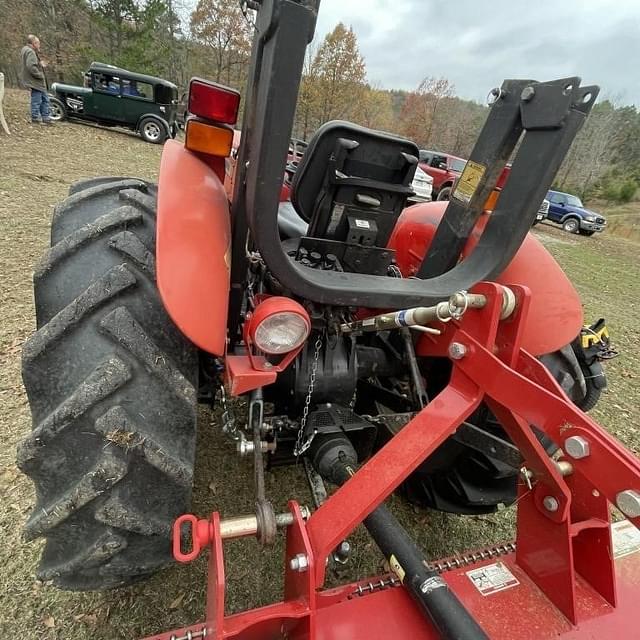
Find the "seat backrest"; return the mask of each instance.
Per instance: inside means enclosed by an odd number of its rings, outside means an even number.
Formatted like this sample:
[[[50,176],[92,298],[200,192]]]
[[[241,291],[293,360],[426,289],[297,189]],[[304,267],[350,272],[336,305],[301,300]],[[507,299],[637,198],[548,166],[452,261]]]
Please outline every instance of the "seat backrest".
[[[302,218],[310,223],[308,236],[371,246],[385,246],[397,219],[406,204],[407,197],[414,194],[411,186],[418,160],[418,148],[414,143],[402,138],[342,121],[332,121],[322,126],[311,139],[293,179],[291,201]]]

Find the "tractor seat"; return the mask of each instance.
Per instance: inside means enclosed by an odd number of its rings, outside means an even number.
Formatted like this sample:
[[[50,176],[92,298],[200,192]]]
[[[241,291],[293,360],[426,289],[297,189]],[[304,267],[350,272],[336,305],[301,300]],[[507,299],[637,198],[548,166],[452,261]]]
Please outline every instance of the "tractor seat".
[[[285,239],[300,238],[307,235],[308,225],[299,215],[290,201],[284,201],[279,203],[278,216],[278,227],[281,239]]]

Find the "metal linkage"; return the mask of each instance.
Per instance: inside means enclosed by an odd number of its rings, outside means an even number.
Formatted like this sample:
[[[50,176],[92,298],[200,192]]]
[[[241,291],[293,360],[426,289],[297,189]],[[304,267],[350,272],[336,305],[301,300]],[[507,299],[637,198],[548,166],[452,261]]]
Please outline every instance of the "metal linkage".
[[[483,309],[487,301],[485,296],[481,294],[473,294],[466,291],[461,291],[454,294],[447,300],[430,307],[415,307],[394,312],[381,314],[360,320],[342,324],[339,329],[344,333],[359,331],[366,332],[392,330],[404,327],[417,328],[439,336],[441,330],[424,326],[429,323],[437,321],[444,323],[454,320],[460,320],[469,309]],[[507,318],[515,310],[515,297],[512,291],[506,287],[503,287],[503,301],[501,319]]]

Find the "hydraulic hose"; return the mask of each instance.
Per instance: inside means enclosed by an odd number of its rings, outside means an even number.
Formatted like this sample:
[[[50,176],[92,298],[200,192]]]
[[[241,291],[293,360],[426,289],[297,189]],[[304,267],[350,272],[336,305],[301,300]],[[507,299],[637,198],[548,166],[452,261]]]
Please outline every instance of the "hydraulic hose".
[[[438,573],[430,568],[423,555],[406,531],[384,505],[380,505],[364,519],[363,523],[394,571],[422,611],[431,622],[443,640],[490,640],[487,635]],[[356,452],[348,438],[341,434],[332,434],[324,436],[316,436],[311,448],[312,463],[322,477],[333,484],[342,485],[354,474],[357,464]]]

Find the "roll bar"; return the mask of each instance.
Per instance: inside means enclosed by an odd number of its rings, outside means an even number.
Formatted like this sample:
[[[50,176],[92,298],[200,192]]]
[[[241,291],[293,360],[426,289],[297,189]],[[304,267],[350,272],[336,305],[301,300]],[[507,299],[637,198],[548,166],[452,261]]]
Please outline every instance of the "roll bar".
[[[434,304],[461,290],[468,289],[481,280],[492,280],[505,269],[521,245],[567,151],[593,105],[599,90],[596,86],[582,87],[577,77],[545,82],[526,80],[507,80],[493,94],[495,100],[416,279],[409,279],[308,269],[291,260],[282,249],[277,223],[278,201],[295,111],[306,46],[313,38],[319,2],[314,0],[262,0],[258,13],[242,139],[238,161],[239,171],[232,208],[233,232],[232,292],[230,304],[230,329],[237,320],[247,266],[245,246],[249,229],[252,242],[280,283],[296,295],[324,304],[393,309]],[[457,260],[502,170],[520,142],[507,182],[489,221],[473,252],[462,263]]]

